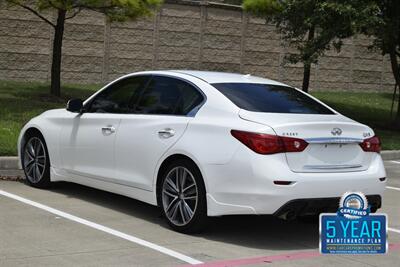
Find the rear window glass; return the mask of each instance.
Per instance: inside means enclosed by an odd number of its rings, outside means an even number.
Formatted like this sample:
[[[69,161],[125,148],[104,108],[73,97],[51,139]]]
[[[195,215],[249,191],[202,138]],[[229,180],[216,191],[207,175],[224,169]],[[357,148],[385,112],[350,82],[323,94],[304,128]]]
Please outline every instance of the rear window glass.
[[[291,87],[265,84],[245,83],[214,83],[213,86],[240,108],[250,111],[258,112],[281,113],[315,114],[335,114],[332,111],[306,95]]]

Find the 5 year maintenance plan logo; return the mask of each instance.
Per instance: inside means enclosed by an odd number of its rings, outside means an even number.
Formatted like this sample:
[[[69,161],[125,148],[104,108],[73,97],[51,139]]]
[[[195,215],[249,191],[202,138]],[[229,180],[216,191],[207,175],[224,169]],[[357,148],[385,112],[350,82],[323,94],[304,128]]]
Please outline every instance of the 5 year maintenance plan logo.
[[[360,192],[347,192],[340,198],[339,207],[337,213],[325,213],[320,215],[319,227],[320,231],[320,243],[319,247],[322,254],[382,254],[387,253],[388,248],[387,235],[387,214],[370,214],[370,207],[364,194]]]

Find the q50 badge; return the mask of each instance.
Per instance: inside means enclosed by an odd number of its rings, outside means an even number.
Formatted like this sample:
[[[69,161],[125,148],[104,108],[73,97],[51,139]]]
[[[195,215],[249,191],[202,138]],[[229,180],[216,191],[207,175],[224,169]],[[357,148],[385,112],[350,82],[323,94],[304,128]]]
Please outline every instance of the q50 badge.
[[[364,194],[360,192],[347,192],[341,197],[337,213],[326,213],[320,215],[320,253],[325,254],[382,254],[386,253],[388,248],[387,237],[387,218],[386,214],[370,214],[370,207]]]

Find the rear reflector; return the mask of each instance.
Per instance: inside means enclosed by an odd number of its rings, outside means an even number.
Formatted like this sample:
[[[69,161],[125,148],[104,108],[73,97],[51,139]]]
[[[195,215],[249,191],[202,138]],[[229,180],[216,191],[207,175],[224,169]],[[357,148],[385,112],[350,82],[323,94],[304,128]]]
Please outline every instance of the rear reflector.
[[[379,137],[375,136],[372,137],[364,140],[362,141],[364,142],[360,143],[361,148],[366,152],[375,152],[379,153],[381,150],[381,143]]]
[[[302,139],[296,138],[265,134],[257,133],[235,130],[231,130],[231,134],[237,139],[252,150],[257,153],[262,154],[270,154],[290,152],[301,152],[307,147],[308,143]]]

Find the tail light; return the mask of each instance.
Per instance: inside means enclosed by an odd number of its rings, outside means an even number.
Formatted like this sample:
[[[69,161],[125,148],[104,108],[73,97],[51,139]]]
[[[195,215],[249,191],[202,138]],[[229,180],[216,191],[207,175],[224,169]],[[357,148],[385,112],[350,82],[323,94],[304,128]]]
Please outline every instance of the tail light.
[[[372,137],[364,140],[363,141],[360,145],[364,152],[374,152],[379,153],[381,150],[381,143],[379,137],[375,136]]]
[[[307,147],[308,143],[301,139],[297,138],[285,137],[274,135],[265,134],[234,130],[231,130],[231,134],[237,139],[252,150],[257,153],[262,154],[270,154],[290,152],[301,152]]]

